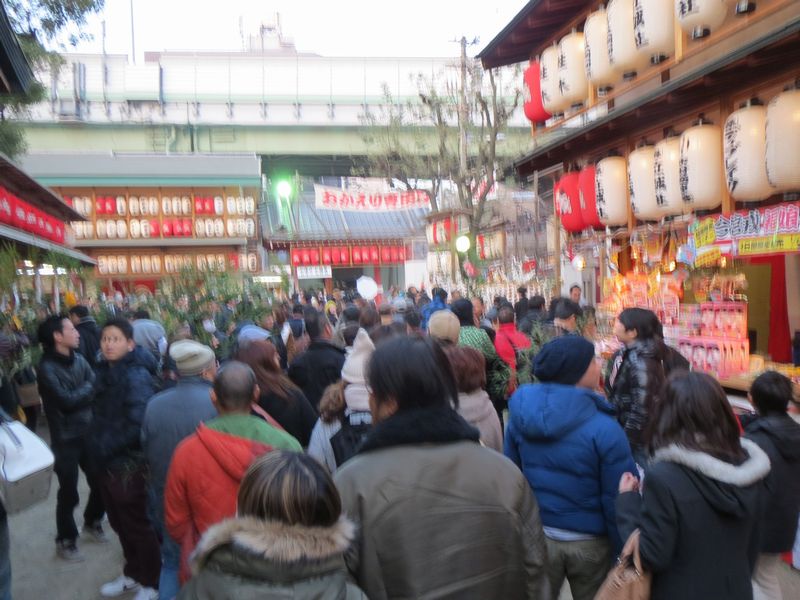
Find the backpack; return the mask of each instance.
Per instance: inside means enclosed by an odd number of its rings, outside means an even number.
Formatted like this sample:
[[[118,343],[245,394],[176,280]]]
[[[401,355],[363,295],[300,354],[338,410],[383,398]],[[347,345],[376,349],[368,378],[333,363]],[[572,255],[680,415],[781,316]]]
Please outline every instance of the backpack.
[[[348,415],[342,419],[342,424],[341,429],[330,438],[330,442],[337,467],[341,466],[345,462],[354,456],[369,432],[372,428],[372,423],[360,423],[355,425],[351,424]]]
[[[48,498],[54,465],[54,456],[47,444],[20,422],[12,421],[4,414],[0,414],[0,499],[6,511],[11,515]]]

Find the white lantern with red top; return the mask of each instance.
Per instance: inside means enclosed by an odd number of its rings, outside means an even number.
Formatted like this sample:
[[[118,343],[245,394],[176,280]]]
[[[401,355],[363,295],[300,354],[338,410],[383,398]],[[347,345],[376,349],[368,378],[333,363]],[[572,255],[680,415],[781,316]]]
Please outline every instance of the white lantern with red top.
[[[681,137],[680,166],[680,176],[681,194],[685,205],[692,210],[710,210],[720,206],[722,199],[724,165],[721,128],[701,117],[694,126],[686,130]]]
[[[780,191],[800,191],[800,79],[793,87],[787,89],[773,99],[769,104],[767,110],[766,133],[766,167],[770,183]]]
[[[776,192],[768,179],[765,159],[766,147],[766,128],[767,110],[759,99],[753,98],[731,114],[725,122],[724,133],[724,154],[726,183],[731,196],[738,201],[748,202],[765,200]]]
[[[656,198],[654,169],[655,155],[655,146],[644,143],[629,154],[628,161],[628,170],[630,199],[634,214],[638,220],[659,220],[664,216],[664,212],[658,203]]]
[[[610,0],[607,7],[608,31],[608,51],[611,63],[623,72],[624,78],[629,79],[634,77],[649,64],[649,57],[637,51],[634,27],[634,0]]]
[[[541,77],[541,86],[542,104],[545,110],[553,115],[562,113],[570,105],[565,100],[561,92],[559,74],[559,54],[558,47],[554,44],[543,51],[540,59]]]
[[[675,0],[675,14],[681,29],[695,39],[704,38],[720,27],[728,16],[730,8],[727,0]]]
[[[574,30],[569,34],[563,37],[559,44],[559,82],[561,94],[565,103],[574,107],[582,105],[587,99],[589,92],[589,84],[585,70],[585,43],[584,34]]]
[[[562,225],[566,231],[576,233],[582,231],[585,226],[580,208],[579,185],[579,174],[576,170],[565,174],[555,185],[553,190],[556,213],[559,215]]]
[[[671,131],[666,138],[656,144],[654,155],[654,180],[656,199],[661,211],[666,215],[678,215],[684,213],[686,209],[682,199],[680,181],[680,136]]]
[[[610,60],[608,46],[608,24],[606,11],[603,7],[588,16],[584,26],[585,55],[584,60],[585,70],[590,83],[595,86],[602,92],[608,92],[621,77],[621,72]]]
[[[673,0],[634,0],[634,33],[637,52],[644,55],[651,63],[657,64],[673,54],[675,46]]]
[[[595,181],[595,193],[597,210],[600,222],[606,226],[618,226],[627,224],[628,218],[628,201],[627,166],[625,158],[618,156],[610,156],[599,161],[596,166]]]
[[[523,74],[523,82],[524,80],[523,93],[524,99],[523,106],[526,117],[534,124],[546,122],[551,116],[544,108],[542,102],[540,72],[540,65],[538,60],[531,60],[528,67]]]

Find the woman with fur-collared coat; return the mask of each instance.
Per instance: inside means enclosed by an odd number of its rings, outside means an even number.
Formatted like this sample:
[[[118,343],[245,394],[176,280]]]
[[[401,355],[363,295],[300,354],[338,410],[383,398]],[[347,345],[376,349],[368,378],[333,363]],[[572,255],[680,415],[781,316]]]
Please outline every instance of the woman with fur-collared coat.
[[[276,450],[256,460],[243,478],[238,494],[238,516],[211,527],[203,536],[192,558],[193,576],[180,592],[178,600],[254,600],[258,599],[357,600],[366,598],[358,588],[347,581],[344,555],[354,536],[354,526],[341,512],[341,499],[330,477],[323,467],[307,455]]]

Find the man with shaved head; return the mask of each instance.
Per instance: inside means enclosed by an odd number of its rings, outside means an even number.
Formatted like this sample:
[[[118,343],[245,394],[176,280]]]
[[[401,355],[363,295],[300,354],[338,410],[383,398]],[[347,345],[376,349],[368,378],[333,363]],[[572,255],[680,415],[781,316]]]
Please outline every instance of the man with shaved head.
[[[232,361],[225,364],[218,372],[210,396],[220,416],[198,426],[197,432],[187,438],[177,447],[168,472],[165,494],[165,520],[168,533],[181,547],[181,562],[180,579],[183,584],[189,577],[188,558],[202,535],[210,526],[224,519],[235,515],[238,486],[246,470],[255,458],[274,449],[302,451],[300,443],[287,433],[250,414],[251,406],[259,398],[260,392],[253,370],[242,362]]]

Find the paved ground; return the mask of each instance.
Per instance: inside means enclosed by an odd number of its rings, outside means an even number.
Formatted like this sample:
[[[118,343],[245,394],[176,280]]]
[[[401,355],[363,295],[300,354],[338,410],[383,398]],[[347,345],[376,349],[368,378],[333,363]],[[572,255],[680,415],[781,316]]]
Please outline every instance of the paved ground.
[[[55,526],[55,503],[57,483],[54,477],[49,500],[9,518],[14,600],[95,600],[100,598],[99,586],[121,574],[122,552],[117,539],[106,522],[106,528],[112,541],[104,546],[86,541],[79,541],[79,546],[87,561],[80,563],[66,563],[56,558],[54,550]],[[785,566],[781,573],[781,584],[785,600],[800,598],[800,573]],[[82,509],[88,496],[88,487],[81,476],[81,508],[75,512],[79,528],[82,524]],[[566,585],[558,600],[571,600],[571,595]],[[39,433],[46,435],[46,430]]]

